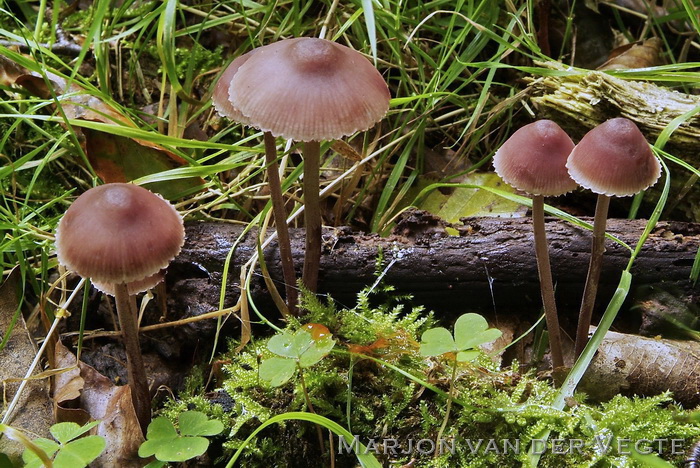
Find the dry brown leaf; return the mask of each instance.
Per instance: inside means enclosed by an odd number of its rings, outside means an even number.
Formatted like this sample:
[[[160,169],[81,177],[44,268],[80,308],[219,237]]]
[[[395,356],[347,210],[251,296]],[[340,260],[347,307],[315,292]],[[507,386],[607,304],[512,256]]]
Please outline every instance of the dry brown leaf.
[[[24,319],[18,309],[18,295],[20,290],[19,273],[17,268],[0,287],[0,332],[4,333],[11,328],[9,339],[5,346],[0,352],[0,379],[3,383],[4,396],[10,401],[14,395],[21,380],[25,375],[37,353],[36,347],[27,330]],[[26,433],[30,433],[45,437],[49,437],[49,427],[53,424],[47,379],[37,378],[27,384],[11,417],[8,424]],[[19,457],[24,449],[22,445],[3,436],[0,440],[0,453],[4,453],[12,459]],[[12,323],[15,313],[19,314],[15,323]],[[41,369],[36,369],[35,376],[39,373]]]
[[[617,70],[637,68],[643,68],[655,66],[661,64],[661,56],[660,58],[662,44],[661,40],[657,38],[652,38],[643,42],[639,42],[625,45],[615,49],[611,52],[607,61],[597,68],[600,70]]]
[[[105,438],[107,442],[106,450],[90,465],[94,468],[139,468],[144,465],[144,460],[137,455],[138,449],[144,440],[133,406],[130,388],[126,386],[117,386],[89,365],[79,362],[76,368],[78,375],[70,371],[65,373],[60,380],[63,385],[59,387],[57,378],[56,393],[68,398],[75,395],[76,390],[80,392],[79,405],[93,420],[100,420],[95,433]],[[76,365],[76,357],[59,342],[56,348],[56,362],[60,365],[69,368]]]
[[[105,183],[118,182],[127,182],[144,176],[184,166],[186,161],[159,145],[139,139],[133,139],[95,130],[74,128],[73,130],[83,136],[80,140],[91,164],[97,174]],[[68,119],[79,119],[136,128],[135,124],[126,116],[106,102],[92,95],[79,85],[51,72],[45,71],[45,77],[22,68],[7,59],[1,59],[0,64],[0,84],[21,86],[34,95],[47,99],[58,98],[63,112]],[[164,182],[148,184],[148,188],[159,193],[170,200],[201,189],[205,182],[199,177],[190,177]]]

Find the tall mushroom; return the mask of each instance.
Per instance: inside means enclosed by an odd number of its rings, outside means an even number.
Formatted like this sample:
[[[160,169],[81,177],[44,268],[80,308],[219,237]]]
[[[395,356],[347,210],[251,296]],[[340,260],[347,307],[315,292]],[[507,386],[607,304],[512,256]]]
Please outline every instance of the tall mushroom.
[[[278,231],[285,222],[281,191],[277,194],[273,183],[272,168],[276,172],[274,149],[274,136],[304,142],[304,195],[306,238],[306,248],[302,282],[310,291],[316,291],[321,250],[321,219],[319,193],[320,141],[337,139],[369,128],[382,118],[388,110],[390,96],[387,85],[375,67],[363,56],[352,49],[327,40],[315,38],[295,38],[281,41],[255,49],[233,61],[218,83],[214,98],[218,111],[243,123],[264,131],[271,193]],[[285,271],[285,280],[290,287],[290,281]],[[227,86],[227,94],[219,91]]]
[[[532,214],[535,248],[542,299],[549,336],[553,368],[557,369],[564,365],[560,330],[555,300],[544,221],[544,196],[560,196],[575,189],[577,185],[568,175],[565,165],[568,156],[574,147],[572,140],[557,124],[549,120],[540,120],[518,129],[494,155],[493,162],[496,171],[502,179],[514,187],[532,195]]]
[[[136,308],[132,295],[156,285],[163,277],[163,270],[179,252],[184,242],[184,230],[182,218],[171,204],[144,188],[132,184],[114,183],[92,188],[78,197],[60,220],[56,232],[56,254],[60,263],[84,278],[91,278],[96,286],[115,297],[117,312],[127,358],[128,383],[132,390],[132,397],[137,417],[144,432],[150,420],[151,401],[147,378],[139,344]]]
[[[611,196],[625,197],[633,195],[653,185],[660,178],[661,167],[645,138],[637,127],[631,120],[624,118],[614,118],[599,125],[587,133],[575,147],[569,156],[566,165],[571,176],[578,184],[598,194],[594,223],[590,263],[580,310],[575,349],[577,357],[582,352],[588,340],[588,332],[594,307],[605,248],[604,243],[607,214]]]

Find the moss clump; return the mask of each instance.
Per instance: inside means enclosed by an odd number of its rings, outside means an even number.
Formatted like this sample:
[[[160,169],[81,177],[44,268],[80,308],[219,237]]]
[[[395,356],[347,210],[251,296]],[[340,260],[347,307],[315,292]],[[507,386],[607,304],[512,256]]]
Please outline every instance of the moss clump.
[[[304,381],[315,412],[347,428],[382,464],[395,466],[410,463],[415,467],[474,467],[517,466],[527,462],[529,447],[544,448],[540,441],[549,430],[549,438],[539,466],[643,466],[642,455],[647,451],[676,462],[683,459],[682,452],[671,452],[671,439],[677,439],[686,450],[700,434],[700,426],[689,418],[680,420],[683,410],[673,404],[670,394],[647,398],[618,397],[601,405],[585,404],[585,395],[578,394],[562,412],[551,407],[557,391],[550,382],[537,379],[532,373],[520,373],[518,362],[502,369],[485,355],[470,363],[460,363],[455,379],[456,399],[443,436],[444,442],[435,441],[445,413],[452,363],[448,355],[429,359],[419,354],[419,337],[435,320],[420,309],[407,309],[394,299],[373,306],[376,291],[387,297],[390,289],[360,292],[357,306],[347,310],[306,295],[304,304],[310,312],[304,320],[328,326],[338,344],[331,353],[314,366],[304,369]],[[226,461],[256,427],[274,415],[294,411],[308,411],[298,373],[284,385],[272,388],[258,377],[260,363],[273,355],[266,349],[266,340],[257,341],[241,353],[225,355],[227,376],[222,385],[228,404],[211,405],[211,400],[196,395],[195,387],[182,401],[169,404],[171,414],[187,409],[197,409],[226,422],[228,438],[223,444]],[[242,467],[298,466],[327,466],[329,455],[327,438],[322,453],[313,423],[289,422],[263,430],[244,449]],[[333,438],[337,466],[356,466],[357,458],[342,444]],[[297,330],[302,322],[292,321],[288,329]],[[433,448],[442,446],[442,453],[434,457]],[[634,452],[635,443],[641,453]]]

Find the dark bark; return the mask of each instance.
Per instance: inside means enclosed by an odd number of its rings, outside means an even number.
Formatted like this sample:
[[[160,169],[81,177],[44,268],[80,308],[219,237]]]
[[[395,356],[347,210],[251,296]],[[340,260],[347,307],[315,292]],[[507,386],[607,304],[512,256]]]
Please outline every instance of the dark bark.
[[[318,293],[327,293],[344,305],[352,305],[357,291],[375,281],[376,261],[382,250],[386,262],[396,260],[384,277],[385,282],[396,286],[397,292],[413,294],[414,303],[445,313],[474,310],[487,315],[493,312],[504,313],[515,310],[519,314],[538,314],[541,304],[530,218],[516,219],[481,218],[464,220],[464,226],[457,227],[460,236],[448,236],[439,220],[415,211],[403,218],[392,236],[386,237],[352,232],[347,228],[325,229]],[[196,315],[218,309],[221,276],[225,257],[241,231],[240,227],[227,224],[198,223],[187,225],[187,242],[182,252],[171,265],[168,273],[169,295],[169,317]],[[700,241],[700,224],[661,222],[653,231],[632,270],[634,277],[633,291],[642,286],[674,291],[681,296],[698,295],[698,290],[688,278]],[[591,232],[557,219],[548,219],[546,225],[559,313],[569,325],[574,323],[581,297],[590,255]],[[595,316],[604,308],[618,283],[621,271],[627,264],[631,252],[619,244],[606,239],[606,248]],[[229,277],[226,306],[236,302],[239,291],[239,268],[255,251],[254,236],[248,234],[236,248]],[[608,222],[608,231],[634,247],[645,225],[643,220],[613,220]],[[261,279],[255,276],[251,289],[256,304],[271,318],[277,317]],[[264,253],[273,279],[283,285],[277,246],[273,243]],[[297,275],[303,261],[304,234],[302,230],[290,230]]]

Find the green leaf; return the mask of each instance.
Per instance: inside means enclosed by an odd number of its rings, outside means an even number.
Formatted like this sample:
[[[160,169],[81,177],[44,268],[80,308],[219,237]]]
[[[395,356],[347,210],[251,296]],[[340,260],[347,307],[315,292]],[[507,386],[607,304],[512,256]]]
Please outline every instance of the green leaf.
[[[335,341],[331,337],[326,337],[321,340],[313,341],[312,345],[301,355],[298,362],[300,367],[305,368],[312,366],[328,355],[335,345]]]
[[[188,411],[180,414],[178,418],[180,431],[183,436],[209,436],[216,435],[222,432],[225,427],[221,421],[214,419],[210,420],[205,414],[197,411]]]
[[[60,448],[60,445],[54,441],[44,438],[39,438],[32,441],[38,448],[44,451],[49,458]],[[25,468],[42,468],[43,464],[40,458],[30,449],[25,449],[22,456],[25,463]]]
[[[493,341],[502,335],[499,329],[489,329],[487,321],[480,314],[469,313],[463,315],[458,318],[455,324],[455,340],[458,351],[472,349],[482,344]]]
[[[2,453],[0,453],[0,468],[15,468],[15,467],[12,462],[6,454]]]
[[[161,468],[166,466],[166,462],[164,462],[159,460],[155,460],[144,466],[144,468]]]
[[[263,361],[260,366],[260,378],[270,383],[270,385],[274,387],[279,386],[287,382],[294,374],[296,370],[296,364],[294,360],[276,357],[272,357]]]
[[[435,327],[424,332],[421,338],[420,353],[423,356],[438,356],[448,352],[458,351],[452,336],[448,330],[442,327]]]
[[[150,440],[167,439],[171,439],[178,436],[177,432],[174,426],[171,421],[164,417],[158,417],[149,424],[147,431],[147,439]]]
[[[178,437],[167,442],[159,441],[155,455],[158,460],[172,462],[182,462],[199,456],[206,452],[209,445],[208,439],[201,437]]]
[[[99,436],[94,435],[81,438],[68,443],[60,449],[54,461],[54,468],[84,468],[101,454],[106,446],[106,442],[104,438]]]
[[[208,439],[197,435],[214,435],[220,433],[223,429],[223,424],[217,420],[209,420],[205,414],[195,411],[188,411],[180,414],[178,418],[181,434],[177,432],[172,423],[164,417],[159,417],[148,426],[147,439],[140,447],[138,452],[142,459],[153,455],[159,460],[165,462],[182,462],[201,455],[207,450],[209,443]],[[162,464],[154,464],[153,468],[163,466]]]
[[[64,422],[55,424],[50,428],[50,432],[55,439],[62,444],[65,444],[87,432],[91,429],[99,424],[99,421],[94,421],[83,426],[81,426],[73,422]]]
[[[274,335],[268,342],[267,346],[270,351],[280,356],[297,359],[313,344],[313,338],[308,332],[301,330],[293,334],[286,332]]]

